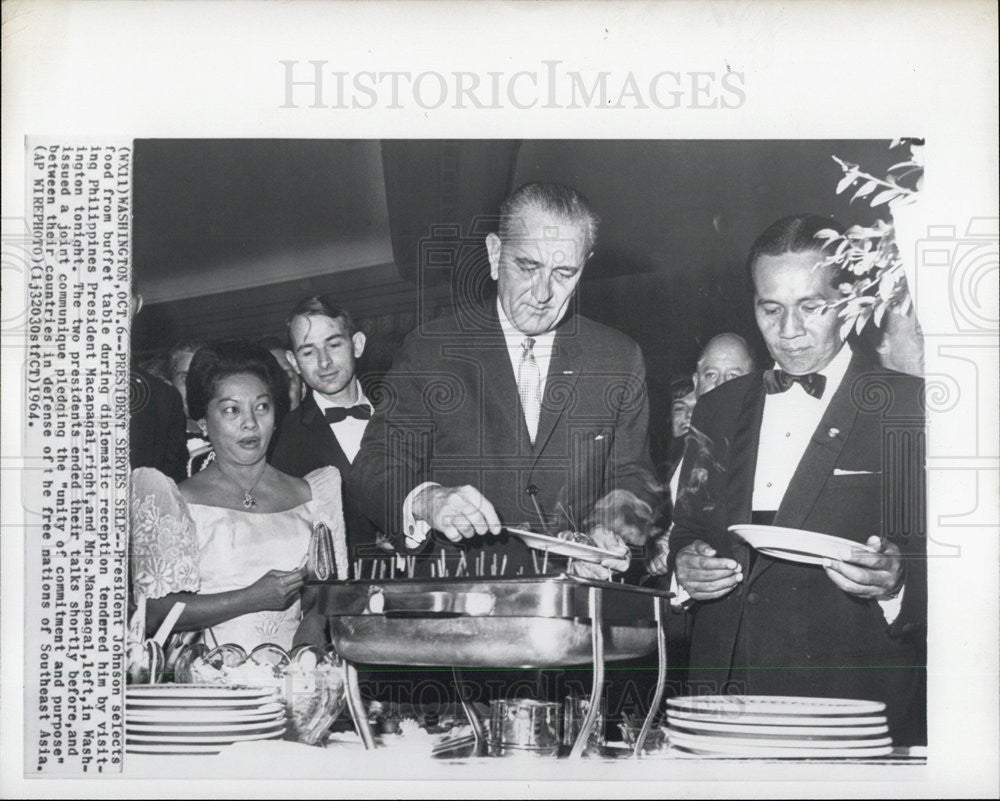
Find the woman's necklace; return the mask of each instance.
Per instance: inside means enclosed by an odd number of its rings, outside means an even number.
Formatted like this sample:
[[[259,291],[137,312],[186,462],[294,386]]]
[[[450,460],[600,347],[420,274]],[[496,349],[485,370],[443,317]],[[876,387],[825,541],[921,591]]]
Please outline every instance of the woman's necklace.
[[[257,504],[253,491],[263,476],[265,471],[262,471],[260,475],[248,489],[244,487],[231,476],[228,475],[220,466],[219,471],[241,490],[243,496],[242,501],[244,508],[248,509],[255,508]]]

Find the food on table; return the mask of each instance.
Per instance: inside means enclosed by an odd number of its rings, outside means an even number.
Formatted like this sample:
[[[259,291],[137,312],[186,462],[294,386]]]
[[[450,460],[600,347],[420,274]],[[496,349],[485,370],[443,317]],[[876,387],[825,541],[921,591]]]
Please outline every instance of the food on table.
[[[226,644],[208,652],[203,644],[191,646],[177,659],[182,668],[179,673],[188,683],[248,687],[276,687],[280,692],[288,714],[289,736],[300,742],[314,745],[324,736],[347,702],[342,666],[314,646],[304,645],[296,647],[290,655],[272,642],[256,647],[249,656],[238,645]]]
[[[411,750],[433,756],[446,754],[454,756],[456,752],[469,749],[474,742],[470,727],[451,715],[444,715],[435,725],[429,721],[436,716],[430,713],[424,718],[412,712],[404,714],[386,709],[380,702],[373,701],[368,710],[369,723],[376,734],[378,746],[386,748]]]
[[[228,643],[219,646],[209,652],[204,658],[206,662],[218,668],[227,667],[236,667],[243,664],[247,658],[247,653],[242,647],[236,644]]]
[[[164,675],[165,659],[163,650],[159,643],[153,640],[145,640],[141,642],[131,641],[127,648],[127,672],[130,682],[134,684],[158,684]]]
[[[558,538],[579,544],[594,547],[599,547],[591,536],[582,532],[567,530],[557,533]]]
[[[191,666],[196,660],[201,659],[210,651],[204,643],[198,642],[180,648],[172,660],[172,669],[173,679],[174,683],[193,683],[191,672]]]
[[[346,690],[343,669],[341,665],[320,654],[318,659],[314,649],[306,649],[299,652],[296,657],[283,669],[285,702],[289,715],[290,729],[297,741],[309,744],[317,743],[327,732],[342,710],[346,702]]]
[[[137,600],[137,607],[129,623],[127,632],[126,671],[129,684],[156,684],[162,679],[166,661],[162,646],[155,640],[145,638],[146,609],[146,596],[140,595]]]
[[[289,654],[281,647],[273,643],[263,643],[252,650],[247,660],[263,665],[269,665],[280,668],[286,666],[290,660]]]

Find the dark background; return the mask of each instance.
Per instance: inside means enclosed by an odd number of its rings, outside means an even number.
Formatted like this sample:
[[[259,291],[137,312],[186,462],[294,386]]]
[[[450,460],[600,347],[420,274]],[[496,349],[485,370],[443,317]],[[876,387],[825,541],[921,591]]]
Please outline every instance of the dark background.
[[[352,311],[370,338],[361,374],[385,371],[402,338],[418,321],[446,313],[457,300],[482,295],[489,283],[483,236],[493,229],[500,199],[525,181],[558,181],[584,192],[602,219],[598,244],[580,287],[580,311],[634,337],[646,355],[655,439],[664,440],[669,432],[669,382],[672,375],[691,373],[701,346],[722,330],[743,334],[765,356],[753,319],[743,263],[749,245],[764,228],[783,215],[804,212],[833,215],[846,224],[873,222],[875,211],[834,192],[842,171],[830,156],[837,155],[878,176],[903,156],[886,141],[529,140],[138,140],[135,147],[134,208],[134,276],[147,304],[133,328],[133,348],[139,358],[164,350],[180,338],[258,337],[284,333],[284,318],[297,299],[320,292],[331,293]]]

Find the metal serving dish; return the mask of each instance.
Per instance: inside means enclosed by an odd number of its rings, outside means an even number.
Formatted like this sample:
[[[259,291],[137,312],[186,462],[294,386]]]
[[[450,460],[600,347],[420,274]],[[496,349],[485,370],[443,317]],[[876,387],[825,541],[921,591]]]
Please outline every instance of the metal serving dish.
[[[303,590],[303,609],[316,609],[328,618],[333,646],[344,658],[354,663],[497,668],[548,668],[593,662],[592,589],[600,593],[604,660],[621,660],[645,655],[657,649],[656,599],[668,597],[668,593],[619,583],[589,580],[562,575],[531,578],[366,580],[307,582]]]

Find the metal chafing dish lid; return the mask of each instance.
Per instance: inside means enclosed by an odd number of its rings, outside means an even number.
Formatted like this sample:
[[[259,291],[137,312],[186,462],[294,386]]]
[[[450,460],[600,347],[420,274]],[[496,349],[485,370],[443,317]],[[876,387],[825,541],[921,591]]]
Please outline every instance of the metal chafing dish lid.
[[[553,576],[477,579],[464,578],[330,581],[306,582],[303,589],[303,606],[330,617],[366,615],[380,615],[406,617],[445,617],[449,616],[494,617],[532,617],[578,619],[589,617],[589,588],[602,588],[604,620],[654,620],[653,597],[670,598],[669,592],[620,583],[599,581],[564,575]]]

